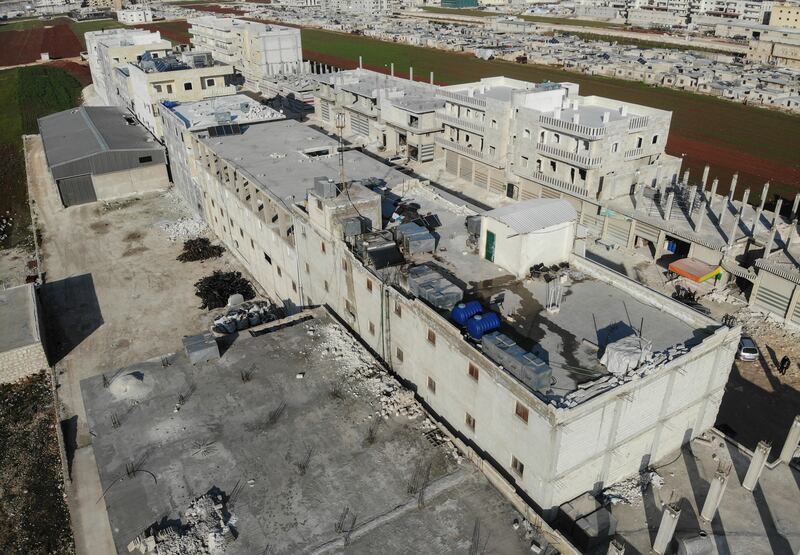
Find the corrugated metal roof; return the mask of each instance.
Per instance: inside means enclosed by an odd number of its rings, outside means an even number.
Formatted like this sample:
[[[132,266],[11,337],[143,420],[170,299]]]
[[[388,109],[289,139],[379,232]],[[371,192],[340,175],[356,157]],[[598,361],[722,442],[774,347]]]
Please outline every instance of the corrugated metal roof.
[[[118,150],[158,150],[161,146],[152,137],[148,131],[138,124],[129,125],[125,118],[126,112],[116,107],[82,107],[56,113],[39,119],[39,126],[49,166],[54,166],[103,152]]]
[[[543,198],[520,202],[484,212],[484,216],[497,220],[520,233],[529,233],[543,229],[566,222],[577,220],[577,212],[568,201],[560,199],[547,199]]]

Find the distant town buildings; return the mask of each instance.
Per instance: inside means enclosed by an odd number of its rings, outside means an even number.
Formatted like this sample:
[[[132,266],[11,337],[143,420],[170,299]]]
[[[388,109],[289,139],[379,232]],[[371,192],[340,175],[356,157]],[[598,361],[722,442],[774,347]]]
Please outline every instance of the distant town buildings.
[[[151,8],[144,6],[146,7],[138,7],[116,11],[118,21],[126,25],[131,25],[143,23],[148,23],[153,21],[153,16]]]

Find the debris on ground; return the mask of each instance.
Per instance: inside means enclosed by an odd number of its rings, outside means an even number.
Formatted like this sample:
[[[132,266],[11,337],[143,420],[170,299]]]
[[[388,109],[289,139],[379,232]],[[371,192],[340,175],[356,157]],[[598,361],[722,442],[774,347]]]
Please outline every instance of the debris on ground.
[[[615,505],[619,503],[637,506],[642,502],[643,494],[650,487],[659,489],[663,486],[664,482],[663,478],[655,470],[647,469],[640,473],[626,480],[617,483],[603,490],[601,494],[602,501],[604,505]]]
[[[0,554],[65,555],[74,553],[74,545],[65,495],[62,466],[56,427],[60,424],[56,418],[50,374],[43,371],[15,383],[0,384],[0,437],[2,441],[0,461]]]
[[[205,237],[196,237],[198,238],[189,239],[184,242],[182,253],[176,259],[181,262],[189,262],[206,260],[212,258],[220,258],[226,249],[220,245],[212,245],[210,240]]]
[[[183,241],[200,236],[207,230],[207,225],[201,217],[191,209],[176,191],[172,188],[163,195],[166,206],[170,207],[172,212],[179,216],[175,219],[171,220],[163,220],[157,223],[156,227],[166,234],[168,239],[173,242]]]
[[[249,280],[242,276],[241,272],[236,271],[224,272],[218,270],[209,275],[195,282],[196,294],[202,301],[201,308],[210,309],[225,307],[230,296],[236,294],[241,294],[246,301],[255,298],[255,292]]]
[[[256,301],[246,302],[229,309],[223,314],[214,318],[212,330],[217,333],[224,334],[231,334],[258,325],[271,322],[283,317],[283,310],[269,301],[263,300],[254,300]]]
[[[165,526],[153,525],[143,537],[138,537],[128,545],[128,551],[144,554],[169,555],[224,555],[228,545],[234,538],[231,527],[237,522],[235,516],[226,509],[223,497],[207,494],[195,500],[183,514],[180,524]]]

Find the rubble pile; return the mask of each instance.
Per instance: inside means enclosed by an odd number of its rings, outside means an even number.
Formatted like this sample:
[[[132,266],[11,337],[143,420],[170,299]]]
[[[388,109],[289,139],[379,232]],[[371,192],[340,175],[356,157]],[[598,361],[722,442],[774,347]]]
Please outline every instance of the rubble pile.
[[[229,334],[262,324],[271,322],[282,317],[283,311],[269,301],[261,300],[257,300],[243,303],[225,311],[222,315],[214,318],[212,330],[217,333],[224,334]]]
[[[167,238],[173,242],[183,241],[200,236],[207,230],[207,226],[200,216],[190,209],[173,187],[163,195],[166,203],[178,217],[171,220],[163,220],[157,223],[156,227],[166,234]]]
[[[203,278],[199,280],[194,284],[196,289],[196,296],[200,297],[202,301],[201,308],[208,309],[220,308],[226,306],[229,297],[235,294],[241,294],[246,301],[255,298],[255,292],[249,280],[242,276],[241,272],[230,272],[214,271],[212,275]]]
[[[161,555],[222,555],[226,552],[228,542],[232,540],[231,527],[236,521],[235,516],[225,510],[222,496],[205,495],[192,502],[184,514],[179,526],[160,529],[152,527],[148,536],[138,538],[128,545],[128,552]]]
[[[207,237],[198,237],[184,241],[182,253],[176,259],[181,262],[189,262],[206,260],[212,258],[220,258],[226,249],[219,245],[213,245]]]
[[[414,420],[422,414],[421,408],[415,401],[413,392],[405,388],[386,372],[374,363],[374,359],[354,338],[338,325],[331,324],[321,328],[310,327],[307,333],[319,341],[318,344],[321,352],[335,360],[338,377],[342,379],[346,391],[356,397],[365,396],[380,400],[380,406],[376,408],[375,416],[386,419],[392,416],[403,416]]]
[[[602,501],[604,505],[614,505],[620,503],[636,506],[642,502],[643,497],[643,493],[647,491],[648,487],[659,489],[663,486],[664,482],[663,478],[655,470],[647,469],[637,475],[606,488],[601,493]]]

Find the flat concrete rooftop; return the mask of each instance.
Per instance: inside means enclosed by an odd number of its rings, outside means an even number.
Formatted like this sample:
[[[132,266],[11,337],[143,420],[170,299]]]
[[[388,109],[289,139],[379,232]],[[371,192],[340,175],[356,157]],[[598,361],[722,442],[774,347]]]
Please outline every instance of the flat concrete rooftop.
[[[227,554],[284,553],[343,552],[344,539],[335,529],[345,508],[356,518],[347,553],[468,553],[477,521],[488,553],[529,553],[530,542],[511,527],[518,514],[471,464],[459,458],[404,389],[322,309],[316,309],[310,317],[257,337],[239,336],[218,361],[191,366],[184,354],[172,355],[166,368],[159,359],[106,374],[111,384],[106,388],[100,375],[80,382],[89,424],[94,434],[93,445],[117,550],[127,554],[126,545],[145,528],[164,519],[176,519],[192,500],[216,487],[229,496],[240,488],[233,507],[238,537],[228,548]],[[430,470],[421,508],[414,477]],[[128,479],[125,464],[135,463],[158,479],[143,471]],[[249,381],[242,379],[242,372],[252,372]],[[181,393],[186,399],[176,411]],[[112,414],[121,424],[112,426]]]
[[[187,128],[193,131],[230,123],[242,125],[253,123],[284,119],[284,115],[268,106],[262,104],[243,94],[236,94],[227,96],[215,97],[200,101],[183,103],[165,102],[164,106],[179,117]],[[216,118],[218,114],[225,114],[229,116],[229,121],[220,121]]]
[[[28,284],[10,288],[0,291],[0,343],[0,353],[37,343],[40,341],[35,291],[32,285]]]
[[[247,126],[242,134],[219,137],[207,137],[201,140],[214,152],[229,163],[250,176],[254,183],[282,199],[304,199],[307,190],[313,188],[315,177],[329,177],[337,180],[340,172],[337,152],[338,144],[337,140],[311,127],[292,120],[282,120]],[[344,153],[344,163],[346,179],[351,180],[379,179],[391,186],[403,182],[407,177],[389,166],[355,150],[349,150]]]
[[[504,269],[481,257],[467,244],[468,235],[464,218],[474,212],[465,206],[455,204],[439,196],[433,188],[418,185],[413,187],[395,187],[392,192],[404,202],[418,203],[420,215],[437,214],[443,225],[436,230],[438,237],[437,252],[406,256],[407,261],[416,264],[428,264],[442,269],[465,290],[465,299],[476,298],[502,315],[501,331],[552,366],[555,382],[545,400],[557,399],[576,389],[578,384],[595,379],[608,373],[599,360],[607,344],[632,334],[642,328],[644,338],[652,341],[653,352],[663,351],[678,344],[694,345],[708,335],[713,327],[690,325],[691,318],[682,318],[678,315],[691,309],[638,285],[621,275],[616,278],[638,288],[660,302],[647,303],[624,288],[616,286],[579,271],[570,271],[563,289],[563,299],[560,311],[552,314],[546,310],[547,286],[543,279],[519,279]],[[384,200],[384,218],[391,214],[395,202]],[[675,309],[670,312],[661,309],[663,301]]]

